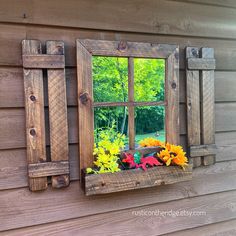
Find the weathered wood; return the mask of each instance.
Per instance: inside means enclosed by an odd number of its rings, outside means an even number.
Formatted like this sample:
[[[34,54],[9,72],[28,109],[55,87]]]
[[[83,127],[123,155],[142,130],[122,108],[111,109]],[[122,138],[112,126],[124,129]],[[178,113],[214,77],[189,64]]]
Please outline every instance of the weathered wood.
[[[134,106],[129,106],[128,109],[128,127],[129,145],[129,149],[135,149],[135,110]],[[129,57],[128,60],[128,98],[129,102],[133,103],[134,101],[134,62],[133,58]]]
[[[11,107],[24,107],[24,98],[23,77],[21,68],[11,67],[0,67],[0,108]],[[215,102],[236,102],[236,95],[235,90],[236,82],[235,78],[236,76],[236,72],[232,71],[215,71]],[[76,86],[77,82],[76,75],[76,68],[66,68],[65,73],[66,71],[67,102],[68,106],[77,106],[77,90]],[[179,76],[180,88],[180,103],[186,103],[186,98],[185,71],[180,70]],[[44,94],[44,103],[46,107],[48,104],[47,99],[47,89]]]
[[[2,108],[6,107],[9,108],[13,107],[16,108],[20,107],[24,107],[24,92],[23,77],[22,68],[12,67],[0,67],[0,107]],[[67,68],[65,71],[66,75],[67,103],[68,105],[77,106],[77,90],[76,86],[77,82],[76,77],[76,69],[74,68]],[[44,86],[44,105],[48,107],[48,92],[46,86]]]
[[[61,69],[65,67],[65,60],[63,55],[47,55],[43,54],[45,55],[23,55],[22,60],[23,58],[23,67],[26,68],[41,68],[48,69],[46,68],[55,69]]]
[[[1,209],[0,214],[1,230],[4,230],[41,224],[80,217],[88,215],[101,213],[142,206],[158,203],[167,202],[174,200],[209,194],[231,190],[236,189],[236,164],[234,160],[230,162],[224,162],[213,165],[206,168],[196,168],[193,173],[193,179],[189,181],[177,183],[172,185],[160,186],[158,188],[149,188],[137,191],[121,192],[112,195],[107,195],[88,197],[84,196],[84,193],[77,182],[71,183],[71,187],[62,189],[56,191],[50,188],[47,191],[40,194],[33,194],[26,188],[16,189],[5,191],[1,191],[0,200],[0,205]],[[207,180],[207,187],[203,183]],[[62,204],[54,204],[59,201]],[[14,220],[12,220],[12,214],[14,214]],[[127,201],[127,199],[132,199],[132,201]],[[119,202],[119,204],[114,204],[114,202]],[[192,201],[187,200],[191,203]]]
[[[108,56],[112,56],[135,57],[158,58],[166,58],[170,56],[176,48],[176,45],[160,44],[149,43],[135,42],[113,41],[101,40],[96,40],[86,39],[84,40],[79,40],[82,45],[90,52],[94,55]]]
[[[214,70],[216,66],[216,64],[215,59],[211,58],[188,58],[187,61],[187,66],[188,70]]]
[[[201,118],[202,126],[201,124],[202,139],[202,143],[205,144],[214,144],[215,142],[215,106],[214,99],[215,101],[214,88],[214,70],[210,70],[210,71],[203,70],[201,74],[201,95],[202,99],[201,114]],[[201,57],[204,58],[214,58],[214,49],[212,48],[202,48],[201,51]],[[215,163],[215,155],[211,155],[209,156],[203,157],[203,165],[209,165]]]
[[[166,78],[165,83],[165,97],[167,104],[166,108],[165,109],[165,119],[166,137],[166,141],[173,144],[179,144],[179,135],[180,131],[179,122],[179,49],[177,46],[172,53],[167,59],[166,62],[165,74]]]
[[[79,149],[80,169],[84,169],[93,165],[93,159],[94,137],[94,133],[93,135],[94,129],[94,117],[92,105],[93,92],[92,87],[92,64],[91,55],[84,47],[78,39],[76,45],[77,64],[77,68],[78,98],[80,98],[81,94],[86,93],[88,94],[88,99],[84,105],[80,99],[78,99],[78,118],[79,140]]]
[[[217,223],[201,226],[196,228],[186,229],[188,230],[184,230],[164,235],[167,236],[184,236],[195,235],[214,236],[232,236],[236,235],[236,219],[232,220]]]
[[[28,167],[29,177],[33,178],[42,177],[52,176],[59,175],[58,177],[62,176],[60,175],[65,175],[66,178],[68,176],[64,174],[69,174],[69,162],[67,161],[59,161],[55,162],[47,162],[43,163],[29,164]]]
[[[162,185],[166,185],[189,180],[192,178],[192,166],[190,165],[184,170],[177,166],[171,166],[167,167],[165,166],[161,166],[149,168],[145,171],[141,169],[135,169],[125,170],[118,172],[113,173],[97,174],[88,174],[82,177],[84,182],[84,188],[86,196],[101,194],[105,194],[115,192],[131,190],[157,186]]]
[[[0,153],[1,158],[0,173],[1,173],[0,178],[0,190],[7,189],[26,187],[28,186],[28,172],[26,162],[27,162],[26,157],[26,150],[24,147],[23,149],[5,150],[1,150]],[[78,151],[78,145],[76,144],[71,144],[69,147],[70,180],[78,180],[79,178],[79,173],[78,168],[79,164]],[[47,151],[48,154],[50,151],[48,146]]]
[[[0,65],[5,65],[18,66],[22,65],[21,54],[19,46],[19,41],[26,37],[26,32],[28,38],[37,38],[43,41],[50,39],[63,40],[67,46],[66,55],[66,66],[76,66],[76,59],[74,55],[75,42],[77,38],[105,39],[107,40],[116,39],[127,41],[137,41],[153,43],[170,44],[178,44],[180,48],[180,68],[185,70],[185,49],[186,45],[193,45],[201,47],[204,46],[212,46],[215,50],[215,58],[217,62],[216,69],[219,70],[234,70],[236,66],[236,55],[232,54],[232,52],[235,48],[236,44],[235,40],[224,40],[208,38],[196,38],[192,37],[191,40],[187,37],[181,36],[171,36],[144,34],[118,33],[118,32],[92,30],[76,29],[69,29],[61,28],[27,26],[6,24],[0,24],[0,28],[2,35],[0,39],[0,44],[2,45],[2,49],[0,52]]]
[[[193,145],[199,145],[201,144],[200,133],[200,88],[199,71],[196,70],[194,71],[186,69],[186,97],[187,119],[187,127],[188,143],[188,147],[191,147]],[[199,56],[199,52],[198,48],[191,47],[187,47],[186,50],[186,59],[193,58],[198,58]],[[193,163],[193,167],[197,167],[201,165],[201,156],[196,156],[190,161]]]
[[[30,2],[26,0],[22,0],[22,2],[14,1],[14,10],[8,1],[2,3],[1,8],[0,21],[4,22],[27,23],[32,24],[35,28],[35,24],[40,25],[58,26],[63,27],[111,30],[122,31],[170,35],[176,35],[197,36],[234,39],[236,38],[234,23],[235,17],[234,9],[217,7],[213,6],[189,4],[179,2],[159,0],[157,3],[155,0],[150,0],[145,4],[136,0],[128,3],[124,0],[115,3],[105,0],[99,4],[95,3],[93,8],[90,1],[82,0],[69,5],[62,0],[58,0],[56,6],[51,2],[44,0],[36,3]],[[125,6],[127,11],[123,11],[120,6]],[[113,17],[114,15],[121,20],[115,21]],[[109,15],[103,15],[105,8]],[[167,14],[173,17],[166,17]],[[181,11],[176,11],[176,9],[181,9]],[[187,18],[191,15],[191,19]],[[178,21],[178,26],[175,25]],[[25,12],[25,19],[23,12]],[[228,27],[230,25],[233,27]]]
[[[50,144],[51,160],[53,161],[68,161],[69,152],[68,141],[68,128],[67,113],[66,92],[65,71],[63,67],[60,69],[47,69],[48,79],[48,94],[49,112]],[[62,57],[64,63],[64,43],[61,41],[47,41],[46,48],[47,54],[52,55],[58,56]],[[65,187],[69,185],[69,175],[65,175],[55,176],[52,177],[52,185],[54,188]],[[67,162],[67,167],[69,170],[69,163]]]
[[[27,148],[27,158],[28,164],[32,164],[46,161],[46,155],[45,132],[44,106],[43,89],[43,77],[42,70],[38,69],[34,69],[32,70],[28,69],[24,69],[24,80],[25,102],[26,130]],[[39,41],[35,40],[22,40],[22,51],[23,55],[30,54],[38,54],[42,53],[41,49],[41,45]],[[35,191],[42,190],[47,188],[47,177],[43,177],[39,178],[29,178],[29,186],[30,190]]]
[[[165,105],[168,103],[164,101],[142,102],[138,102],[130,101],[128,102],[97,102],[93,103],[93,107],[106,107],[110,106],[108,107],[121,106],[156,106]]]
[[[95,199],[94,197],[86,197],[80,196],[80,205],[76,200],[78,197],[78,190],[74,188],[69,191],[63,192],[59,195],[58,192],[47,191],[47,199],[37,194],[28,204],[29,194],[24,190],[14,190],[9,197],[10,201],[17,194],[18,199],[25,199],[27,204],[23,207],[19,208],[20,203],[15,203],[17,209],[25,209],[15,215],[14,220],[10,220],[6,223],[6,219],[12,219],[11,212],[4,216],[1,215],[2,230],[6,229],[6,226],[21,226],[29,224],[28,218],[33,223],[32,226],[43,220],[42,214],[45,221],[49,219],[56,224],[46,224],[35,227],[29,227],[25,230],[23,235],[42,235],[55,233],[57,235],[64,231],[71,235],[91,235],[91,233],[97,235],[110,235],[114,234],[114,229],[117,235],[132,235],[134,231],[137,236],[150,235],[155,236],[182,230],[190,229],[209,224],[235,219],[236,213],[234,209],[236,202],[236,191],[224,192],[184,199],[177,201],[167,201],[174,197],[174,190],[169,192],[169,196],[158,191],[151,197],[147,194],[152,194],[154,189],[150,192],[142,193],[138,198],[136,203],[133,197],[132,201],[128,201],[132,195],[125,194],[118,196],[113,194],[111,203],[107,199],[111,199],[111,195],[100,196]],[[141,206],[141,201],[147,201],[152,202],[152,198],[158,200],[162,199],[166,195],[165,203],[157,204],[152,204]],[[32,213],[39,204],[45,206],[37,209],[37,216],[33,220]],[[96,214],[91,212],[98,213],[102,208],[107,210],[105,214]],[[60,206],[55,205],[55,199],[60,199],[62,203]],[[55,222],[69,215],[71,220],[62,220],[59,222]],[[121,206],[121,203],[128,208],[117,211]],[[53,218],[49,213],[53,210],[57,212]],[[140,200],[140,205],[134,209],[130,205],[136,205]],[[183,187],[182,193],[186,191],[184,185],[188,182],[182,182]],[[182,212],[181,218],[175,215]],[[116,199],[120,204],[114,204]],[[25,212],[26,205],[29,206]],[[146,224],[143,224],[144,217]],[[65,197],[67,193],[67,198],[63,201]],[[54,209],[49,204],[54,205]],[[209,189],[205,187],[206,192]],[[12,206],[9,210],[14,208]],[[192,214],[190,218],[189,214]]]
[[[26,146],[25,133],[25,114],[24,109],[1,109],[0,116],[0,149],[21,148]],[[78,112],[76,107],[68,107],[68,117],[69,139],[69,143],[78,143]],[[236,115],[236,108],[235,110],[236,105],[231,106],[225,105],[225,114],[219,114],[220,119],[216,121],[221,131],[227,130],[231,130],[233,125],[236,123],[236,120],[232,118],[234,113]],[[186,134],[186,117],[185,104],[180,104],[180,128],[181,134]],[[48,130],[49,130],[48,126],[49,121],[46,115],[46,144],[48,145],[50,144]],[[227,120],[229,123],[224,123],[221,117]],[[222,104],[216,104],[220,106],[219,113],[222,109]],[[47,114],[49,110],[45,109]],[[5,128],[8,127],[8,129]]]
[[[208,1],[202,0],[168,0],[171,1],[177,1],[181,2],[192,3],[204,5],[208,5],[224,7],[236,8],[236,2],[233,0],[206,0]]]
[[[202,145],[190,146],[190,157],[206,156],[211,155],[216,155],[217,151],[217,146],[214,144],[211,144],[207,145]]]

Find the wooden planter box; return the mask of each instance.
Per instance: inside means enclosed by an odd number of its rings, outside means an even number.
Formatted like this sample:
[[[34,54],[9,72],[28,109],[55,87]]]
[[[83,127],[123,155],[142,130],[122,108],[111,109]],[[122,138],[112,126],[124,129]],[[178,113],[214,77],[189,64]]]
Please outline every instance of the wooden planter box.
[[[94,174],[82,174],[82,186],[84,189],[86,197],[87,196],[101,194],[105,194],[115,192],[152,187],[160,185],[164,185],[171,184],[179,182],[191,180],[192,178],[192,165],[190,165],[183,170],[180,166],[160,166],[149,168],[145,172],[141,169],[137,169],[123,170],[119,172],[114,173]]]

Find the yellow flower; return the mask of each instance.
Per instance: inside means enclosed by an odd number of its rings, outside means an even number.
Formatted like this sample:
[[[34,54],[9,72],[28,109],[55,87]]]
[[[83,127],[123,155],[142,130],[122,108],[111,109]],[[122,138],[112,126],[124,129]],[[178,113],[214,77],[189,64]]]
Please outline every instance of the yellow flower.
[[[188,165],[188,163],[187,165],[188,160],[186,156],[186,154],[181,146],[173,145],[172,145],[168,143],[165,145],[165,149],[161,151],[158,155],[159,158],[163,160],[166,164],[168,166],[171,164],[178,165],[182,167],[183,168]]]
[[[141,147],[149,147],[162,146],[165,144],[159,140],[149,137],[150,138],[146,138],[140,141],[139,144]]]

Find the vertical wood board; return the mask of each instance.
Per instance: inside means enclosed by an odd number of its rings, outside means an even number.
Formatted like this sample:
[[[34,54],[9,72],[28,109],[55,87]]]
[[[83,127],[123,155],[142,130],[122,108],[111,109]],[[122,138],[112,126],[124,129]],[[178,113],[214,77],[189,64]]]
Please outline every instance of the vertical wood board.
[[[46,155],[45,132],[44,104],[43,83],[43,76],[42,69],[24,69],[24,80],[25,102],[26,124],[27,153],[27,160],[29,164],[44,162],[46,162]],[[41,45],[39,41],[35,40],[22,40],[22,51],[23,55],[32,54],[41,54],[42,52]],[[42,177],[38,178],[29,178],[29,186],[30,190],[35,191],[42,190],[47,188],[47,177]]]
[[[200,145],[201,143],[200,128],[200,89],[199,70],[190,70],[186,69],[186,85],[187,89],[186,94],[187,118],[187,124],[188,142],[188,146],[196,145]],[[186,59],[191,58],[199,58],[199,52],[198,48],[191,47],[187,47],[186,50]],[[193,167],[197,167],[201,165],[201,157],[195,157],[190,161],[193,163]]]
[[[79,150],[80,166],[80,170],[89,167],[93,166],[93,154],[94,136],[93,131],[94,133],[94,122],[93,103],[92,99],[93,99],[92,73],[92,56],[80,42],[81,41],[77,40],[76,48],[77,58],[77,67],[78,99],[78,103],[79,137]]]
[[[69,156],[68,137],[67,111],[66,92],[65,71],[63,67],[62,69],[47,69],[48,79],[48,95],[49,113],[50,135],[50,145],[51,161],[67,161]],[[48,41],[46,44],[46,50],[48,55],[64,55],[64,43],[61,41]],[[64,187],[69,185],[69,175],[59,175],[57,176],[52,176],[52,187],[57,188]]]
[[[135,107],[133,106],[129,106],[128,109],[128,126],[129,144],[129,149],[135,149]],[[129,57],[128,60],[128,96],[129,102],[134,102],[134,61],[132,57]]]
[[[214,144],[215,142],[215,111],[214,82],[214,70],[202,70],[201,79],[201,88],[202,104],[201,109],[202,109],[201,113],[202,131],[202,140],[203,144]],[[201,54],[202,58],[214,58],[214,49],[212,48],[202,48],[201,50]],[[214,164],[215,162],[215,155],[209,155],[203,157],[203,165],[207,165]]]
[[[179,136],[179,82],[179,48],[176,48],[174,52],[167,58],[166,63],[166,70],[165,75],[167,79],[166,78],[165,88],[166,100],[167,104],[166,109],[166,117],[165,121],[166,129],[166,138],[167,142],[178,145],[180,137]]]

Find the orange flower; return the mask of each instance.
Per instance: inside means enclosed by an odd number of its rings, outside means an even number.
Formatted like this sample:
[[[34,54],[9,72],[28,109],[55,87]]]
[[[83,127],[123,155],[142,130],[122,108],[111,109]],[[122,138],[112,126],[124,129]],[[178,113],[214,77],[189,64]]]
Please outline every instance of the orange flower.
[[[186,154],[181,146],[173,145],[172,145],[168,143],[165,145],[165,149],[161,151],[158,155],[159,158],[163,160],[166,164],[168,166],[171,164],[178,165],[182,167],[183,168],[188,165],[188,163],[187,165],[188,160],[186,156]]]
[[[141,147],[149,147],[162,146],[165,144],[159,140],[149,137],[150,138],[146,138],[140,141],[139,144]]]

